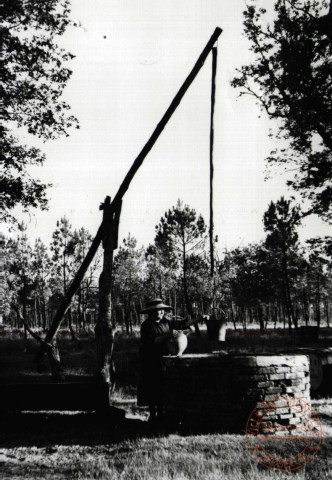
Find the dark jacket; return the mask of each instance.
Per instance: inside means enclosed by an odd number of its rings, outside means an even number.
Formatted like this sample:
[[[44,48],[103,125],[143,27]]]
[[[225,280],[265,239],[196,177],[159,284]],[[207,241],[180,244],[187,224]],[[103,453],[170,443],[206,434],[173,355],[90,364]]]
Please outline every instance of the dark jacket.
[[[140,379],[138,387],[138,400],[137,402],[139,406],[145,406],[160,405],[162,402],[162,375],[161,360],[162,356],[167,354],[167,342],[169,338],[165,337],[164,341],[156,344],[154,341],[155,338],[175,329],[179,330],[185,328],[186,320],[179,322],[175,322],[165,319],[158,322],[149,318],[142,323],[141,328],[140,363]]]

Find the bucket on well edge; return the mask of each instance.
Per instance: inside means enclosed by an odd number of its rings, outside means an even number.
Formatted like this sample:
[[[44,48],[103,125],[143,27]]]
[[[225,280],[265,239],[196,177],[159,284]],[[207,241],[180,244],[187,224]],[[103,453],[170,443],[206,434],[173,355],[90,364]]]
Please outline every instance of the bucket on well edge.
[[[170,355],[179,356],[181,356],[187,347],[188,343],[188,340],[186,335],[182,332],[177,332],[179,333],[174,334],[174,336],[168,340],[167,345],[167,350]]]
[[[226,338],[226,323],[227,322],[222,319],[216,319],[212,318],[206,322],[207,328],[207,333],[209,340],[219,341],[223,341],[224,342]]]

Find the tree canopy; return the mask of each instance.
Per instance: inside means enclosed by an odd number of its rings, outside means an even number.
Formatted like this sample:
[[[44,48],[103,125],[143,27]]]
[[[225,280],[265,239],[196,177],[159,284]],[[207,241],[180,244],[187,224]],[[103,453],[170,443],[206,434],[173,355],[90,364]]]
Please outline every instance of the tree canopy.
[[[293,306],[292,296],[292,283],[296,278],[296,273],[299,267],[299,260],[297,252],[298,242],[298,235],[296,228],[301,224],[301,215],[299,205],[292,206],[290,201],[281,197],[276,203],[271,202],[263,217],[264,229],[267,233],[265,244],[266,248],[273,254],[270,259],[270,263],[273,264],[275,275],[275,284],[280,284],[280,291],[283,297],[289,320],[289,325],[293,324],[297,328],[297,321]]]
[[[252,62],[242,66],[237,71],[237,75],[232,82],[233,87],[240,88],[240,95],[246,94],[254,97],[260,106],[270,118],[276,120],[275,138],[282,141],[280,148],[273,151],[268,158],[268,162],[286,165],[290,169],[290,162],[295,163],[295,176],[288,180],[289,185],[311,201],[312,207],[308,213],[317,213],[326,220],[332,221],[332,104],[331,100],[332,88],[331,78],[332,74],[332,15],[331,4],[324,0],[276,0],[274,4],[273,21],[268,21],[267,16],[272,14],[251,1],[244,12],[244,32],[251,44]],[[261,2],[262,7],[267,3]]]
[[[206,227],[203,217],[201,215],[197,215],[195,210],[186,205],[179,199],[176,205],[167,211],[156,227],[155,245],[160,251],[165,262],[173,265],[180,264],[182,273],[183,290],[189,314],[192,315],[193,311],[189,297],[187,281],[188,267],[188,259],[194,254],[199,252],[202,248],[204,244]]]
[[[332,309],[331,293],[332,281],[331,261],[323,239],[316,237],[306,241],[304,246],[299,242],[297,231],[301,221],[301,213],[299,207],[289,200],[281,198],[276,202],[270,202],[263,218],[266,239],[260,243],[239,247],[216,256],[216,268],[214,276],[210,277],[209,254],[205,241],[205,220],[188,206],[180,202],[165,213],[156,228],[157,234],[154,245],[138,248],[136,239],[129,234],[120,245],[114,257],[113,272],[112,303],[114,324],[130,332],[142,322],[139,313],[146,299],[159,296],[172,307],[175,316],[197,315],[208,312],[233,323],[235,330],[239,324],[244,330],[251,324],[259,324],[261,331],[269,326],[294,328],[312,324],[330,326]],[[48,329],[58,307],[77,267],[93,240],[87,229],[72,230],[69,220],[64,217],[57,221],[50,245],[44,245],[39,238],[32,247],[25,233],[25,226],[20,224],[17,238],[5,240],[4,250],[5,274],[8,283],[4,297],[5,322],[16,328],[24,327]],[[62,326],[74,336],[79,332],[93,332],[98,314],[98,280],[101,268],[99,250],[74,297]],[[185,245],[185,258],[183,259],[183,238],[193,241]],[[188,237],[178,236],[181,231],[188,233]]]
[[[62,135],[68,135],[69,127],[78,126],[77,119],[69,113],[70,106],[60,98],[72,72],[66,65],[74,56],[58,46],[55,41],[57,36],[63,34],[70,23],[69,14],[69,0],[49,0],[42,2],[35,0],[20,1],[16,0],[4,0],[2,9],[3,15],[3,48],[2,81],[3,119],[4,123],[2,144],[4,163],[4,175],[1,180],[2,200],[2,220],[13,222],[12,208],[20,204],[26,211],[31,207],[47,208],[47,201],[45,192],[48,185],[31,176],[29,169],[30,165],[42,165],[46,156],[37,148],[23,144],[18,133],[21,128],[29,134],[35,135],[44,140],[55,139]]]

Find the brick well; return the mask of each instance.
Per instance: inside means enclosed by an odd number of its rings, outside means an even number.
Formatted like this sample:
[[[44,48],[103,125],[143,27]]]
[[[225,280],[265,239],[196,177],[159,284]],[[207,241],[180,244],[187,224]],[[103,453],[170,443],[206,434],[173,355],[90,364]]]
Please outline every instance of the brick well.
[[[189,354],[178,357],[168,356],[162,358],[164,397],[166,415],[169,420],[179,421],[185,424],[204,428],[231,431],[244,431],[250,414],[260,402],[272,400],[276,401],[276,397],[287,395],[310,404],[310,389],[309,360],[306,355],[234,355],[213,353],[208,354]],[[303,414],[301,407],[296,409],[283,405],[277,408],[263,418],[268,425],[290,425],[302,422]]]

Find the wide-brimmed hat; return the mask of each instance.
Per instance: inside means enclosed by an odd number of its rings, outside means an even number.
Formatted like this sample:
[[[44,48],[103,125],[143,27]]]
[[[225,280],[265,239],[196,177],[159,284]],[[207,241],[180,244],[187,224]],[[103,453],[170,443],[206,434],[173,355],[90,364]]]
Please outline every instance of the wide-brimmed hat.
[[[141,314],[148,313],[149,313],[154,310],[170,310],[173,308],[163,303],[161,298],[156,298],[154,299],[149,300],[146,302],[146,306],[140,311]]]

